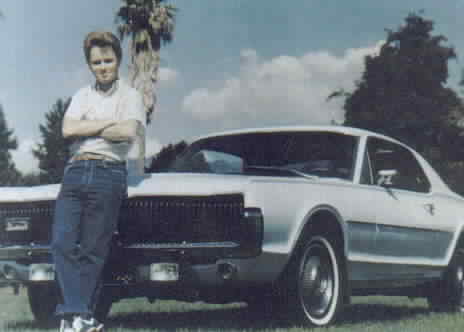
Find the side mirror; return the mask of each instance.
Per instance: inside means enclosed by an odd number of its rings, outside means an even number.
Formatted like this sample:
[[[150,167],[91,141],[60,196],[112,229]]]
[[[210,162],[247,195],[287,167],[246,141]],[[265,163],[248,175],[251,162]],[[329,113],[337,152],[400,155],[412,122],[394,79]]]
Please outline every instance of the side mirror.
[[[379,170],[377,174],[377,185],[385,187],[389,187],[393,185],[392,178],[398,174],[398,171],[394,169],[389,169],[391,170]]]

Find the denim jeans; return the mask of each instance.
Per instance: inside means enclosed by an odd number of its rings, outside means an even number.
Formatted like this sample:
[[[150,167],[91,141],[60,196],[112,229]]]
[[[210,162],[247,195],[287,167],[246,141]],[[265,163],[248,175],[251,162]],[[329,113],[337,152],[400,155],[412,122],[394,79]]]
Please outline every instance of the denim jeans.
[[[65,167],[61,189],[56,202],[51,247],[57,278],[62,294],[63,303],[58,305],[56,315],[92,315],[94,308],[104,264],[108,255],[112,237],[116,229],[121,203],[127,192],[127,175],[125,163],[116,163],[100,160],[73,161]]]

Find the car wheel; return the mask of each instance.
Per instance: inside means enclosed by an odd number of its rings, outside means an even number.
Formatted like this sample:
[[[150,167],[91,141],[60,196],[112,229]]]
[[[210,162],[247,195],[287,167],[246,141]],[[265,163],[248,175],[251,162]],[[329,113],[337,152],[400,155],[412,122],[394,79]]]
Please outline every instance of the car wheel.
[[[288,300],[290,305],[289,309],[294,311],[299,321],[307,325],[318,326],[326,326],[334,322],[343,305],[344,283],[344,271],[341,267],[341,258],[335,247],[330,239],[323,236],[312,236],[295,263],[291,273],[294,276],[291,279],[290,291]]]
[[[454,257],[448,269],[444,275],[438,286],[433,293],[428,296],[428,302],[432,310],[441,311],[445,311],[464,312],[464,249],[460,249]]]
[[[35,319],[39,324],[44,325],[57,322],[59,320],[54,315],[56,307],[60,300],[60,296],[58,288],[55,283],[46,283],[42,284],[32,284],[28,286],[28,298],[31,311]]]

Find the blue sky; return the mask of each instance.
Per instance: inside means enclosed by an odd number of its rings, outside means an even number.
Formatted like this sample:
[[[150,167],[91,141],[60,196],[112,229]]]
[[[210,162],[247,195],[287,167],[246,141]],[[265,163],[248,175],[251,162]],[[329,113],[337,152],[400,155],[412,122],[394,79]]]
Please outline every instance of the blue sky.
[[[147,145],[149,153],[154,153],[163,145],[218,131],[248,127],[301,124],[318,124],[344,120],[340,101],[325,102],[326,95],[338,88],[352,89],[363,70],[363,56],[375,53],[386,36],[385,29],[397,29],[409,12],[424,10],[424,15],[435,21],[435,33],[445,35],[458,54],[458,59],[450,63],[451,76],[448,84],[455,87],[460,77],[464,55],[463,24],[464,0],[397,0],[383,1],[361,0],[342,1],[338,0],[170,0],[179,8],[174,42],[162,49],[161,81],[158,87],[159,102],[153,123],[148,129]],[[14,154],[14,159],[21,171],[33,171],[37,167],[30,150],[40,139],[39,124],[46,122],[44,115],[58,99],[72,96],[78,88],[92,81],[84,60],[81,45],[85,34],[94,30],[116,31],[114,16],[120,4],[120,0],[49,0],[45,1],[1,0],[0,9],[6,17],[0,21],[0,99],[9,127],[13,129],[21,146]],[[126,74],[127,56],[121,72]]]

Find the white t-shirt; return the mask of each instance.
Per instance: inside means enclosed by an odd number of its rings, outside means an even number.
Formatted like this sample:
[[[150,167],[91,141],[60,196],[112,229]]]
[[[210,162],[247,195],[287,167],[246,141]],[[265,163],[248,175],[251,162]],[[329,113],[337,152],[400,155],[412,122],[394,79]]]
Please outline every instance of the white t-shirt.
[[[70,148],[71,156],[87,152],[100,154],[119,161],[128,161],[130,153],[132,158],[145,158],[140,152],[144,152],[144,136],[146,120],[146,116],[141,94],[119,78],[117,88],[113,93],[107,96],[96,91],[94,87],[90,85],[80,89],[73,97],[70,105],[64,116],[76,120],[110,120],[120,121],[133,119],[139,121],[141,125],[138,131],[138,137],[131,142],[113,142],[98,136],[78,139],[72,144]],[[133,156],[135,152],[139,156]],[[143,160],[137,162],[143,164]],[[134,145],[143,145],[141,146],[132,146]]]

